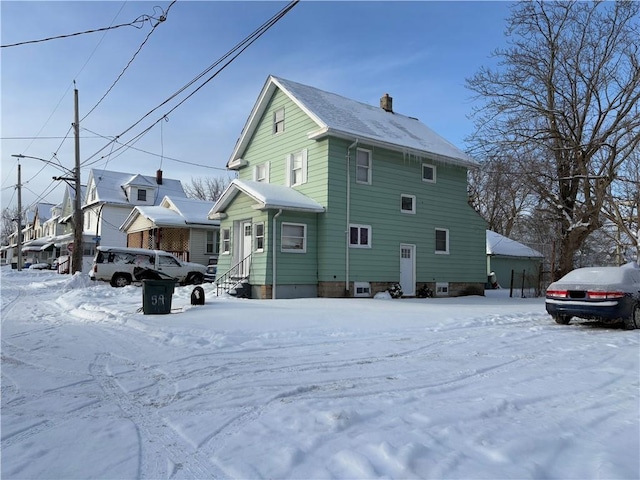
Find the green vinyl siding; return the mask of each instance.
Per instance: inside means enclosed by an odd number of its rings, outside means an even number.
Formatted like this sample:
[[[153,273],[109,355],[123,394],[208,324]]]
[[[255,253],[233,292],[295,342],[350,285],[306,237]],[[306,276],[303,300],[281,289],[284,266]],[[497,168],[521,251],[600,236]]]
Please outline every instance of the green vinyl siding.
[[[400,243],[416,245],[416,282],[486,282],[486,224],[468,204],[466,168],[445,163],[431,158],[405,154],[366,144],[361,141],[349,151],[351,161],[347,162],[348,148],[356,139],[340,139],[328,136],[317,140],[310,140],[307,135],[320,129],[288,96],[276,89],[241,157],[248,163],[238,171],[240,180],[253,180],[254,166],[269,162],[269,183],[286,185],[287,156],[307,149],[307,182],[293,188],[325,206],[325,212],[316,214],[285,211],[277,218],[277,243],[273,245],[273,218],[277,211],[262,212],[255,209],[253,200],[239,193],[226,210],[228,217],[221,222],[221,229],[230,228],[232,250],[238,245],[235,239],[238,221],[264,222],[264,252],[253,254],[250,282],[255,285],[272,284],[273,254],[276,258],[277,285],[312,285],[321,282],[344,282],[346,277],[347,237],[347,164],[350,178],[350,223],[371,226],[371,248],[349,248],[349,281],[398,282],[400,273]],[[306,224],[306,253],[281,252],[280,244],[282,222]],[[372,151],[371,185],[356,183],[356,151],[358,147]],[[449,255],[435,254],[435,228],[449,230]],[[415,214],[401,213],[401,194],[415,196]],[[284,131],[273,134],[273,113],[281,108],[285,110]],[[422,180],[422,163],[436,166],[436,180],[433,184]],[[232,255],[220,255],[219,272],[231,266]]]
[[[464,167],[453,166],[427,158],[420,158],[359,143],[358,147],[372,150],[372,185],[355,183],[355,148],[351,150],[350,173],[350,224],[371,225],[371,248],[349,248],[350,281],[377,281],[384,282],[399,281],[399,244],[403,243],[416,244],[416,278],[418,282],[436,281],[485,282],[485,223],[467,203],[466,171]],[[319,281],[345,280],[346,222],[346,165],[347,148],[350,142],[332,139],[330,143],[329,198],[327,213],[323,215],[319,231],[321,236]],[[449,255],[435,254],[435,228],[449,229]],[[422,163],[429,163],[437,166],[437,182],[431,183],[422,181],[421,173]],[[416,196],[416,214],[401,213],[401,194]]]
[[[242,180],[253,180],[253,172],[256,165],[269,162],[269,183],[281,185],[286,185],[286,162],[287,156],[307,149],[307,183],[293,187],[323,205],[327,203],[327,142],[310,140],[306,137],[310,131],[317,130],[318,126],[283,93],[278,90],[270,101],[260,122],[243,155],[243,159],[247,161],[248,165],[240,169],[238,177]],[[285,111],[285,131],[277,134],[273,134],[273,112],[283,107]]]

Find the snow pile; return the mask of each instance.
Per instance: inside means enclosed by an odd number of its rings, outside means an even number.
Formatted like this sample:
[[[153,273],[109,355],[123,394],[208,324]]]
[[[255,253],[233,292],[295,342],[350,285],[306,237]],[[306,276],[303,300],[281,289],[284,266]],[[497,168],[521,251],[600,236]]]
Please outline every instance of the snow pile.
[[[581,325],[558,326],[544,311],[544,299],[508,298],[508,292],[492,291],[485,297],[374,300],[356,299],[244,300],[215,296],[212,286],[205,286],[206,305],[190,306],[191,287],[176,287],[171,315],[142,315],[142,288],[131,286],[119,289],[86,281],[80,273],[70,277],[44,271],[15,272],[2,267],[2,478],[499,478],[639,479],[639,422],[640,332]]]

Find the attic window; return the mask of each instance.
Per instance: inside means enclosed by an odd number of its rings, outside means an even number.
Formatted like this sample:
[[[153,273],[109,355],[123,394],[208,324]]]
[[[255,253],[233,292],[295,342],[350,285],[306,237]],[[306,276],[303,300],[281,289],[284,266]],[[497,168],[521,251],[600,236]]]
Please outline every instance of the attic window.
[[[424,182],[435,183],[436,181],[436,168],[434,165],[423,163],[422,166],[422,179]]]
[[[138,201],[146,201],[147,199],[147,191],[144,189],[138,189],[137,192],[137,197]]]
[[[284,131],[284,126],[285,112],[284,107],[277,110],[273,113],[273,134],[277,134]]]

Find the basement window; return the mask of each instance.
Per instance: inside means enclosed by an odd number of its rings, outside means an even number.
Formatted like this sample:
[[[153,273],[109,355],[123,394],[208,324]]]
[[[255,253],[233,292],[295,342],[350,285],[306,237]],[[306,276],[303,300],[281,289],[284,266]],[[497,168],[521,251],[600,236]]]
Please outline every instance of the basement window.
[[[370,297],[371,295],[371,287],[369,282],[354,282],[354,297]]]

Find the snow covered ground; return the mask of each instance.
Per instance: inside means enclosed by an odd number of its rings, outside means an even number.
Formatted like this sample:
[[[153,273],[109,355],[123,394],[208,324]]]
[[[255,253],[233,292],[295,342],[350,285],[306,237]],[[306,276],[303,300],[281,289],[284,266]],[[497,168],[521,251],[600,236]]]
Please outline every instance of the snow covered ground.
[[[191,287],[176,288],[171,315],[142,315],[142,288],[134,286],[118,289],[90,282],[85,275],[65,276],[46,271],[15,271],[1,268],[2,355],[2,479],[81,479],[183,478],[196,479],[460,478],[471,479],[640,479],[640,331],[589,325],[557,326],[545,312],[543,299],[508,298],[501,290],[484,297],[386,300],[368,299],[312,299],[264,301],[216,298],[206,286],[206,306],[190,306]]]

